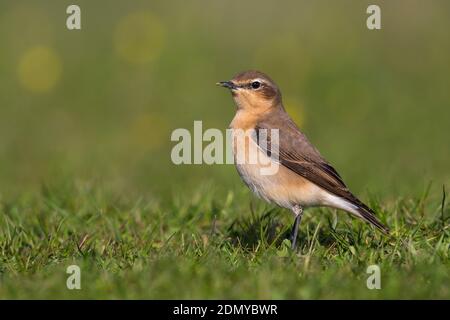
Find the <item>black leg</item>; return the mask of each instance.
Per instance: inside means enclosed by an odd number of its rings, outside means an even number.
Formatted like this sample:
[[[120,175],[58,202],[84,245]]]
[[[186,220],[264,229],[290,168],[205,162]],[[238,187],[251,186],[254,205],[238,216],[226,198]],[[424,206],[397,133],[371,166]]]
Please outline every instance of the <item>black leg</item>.
[[[292,229],[290,238],[291,242],[291,246],[292,250],[295,250],[296,249],[296,245],[298,233],[299,226],[301,221],[303,210],[301,207],[295,206],[293,209],[293,211],[295,215],[295,220]]]

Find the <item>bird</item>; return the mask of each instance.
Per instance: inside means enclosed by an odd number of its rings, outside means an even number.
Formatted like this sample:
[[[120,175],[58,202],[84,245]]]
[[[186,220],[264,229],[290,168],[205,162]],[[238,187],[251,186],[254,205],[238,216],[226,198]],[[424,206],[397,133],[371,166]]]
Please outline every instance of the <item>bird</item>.
[[[291,210],[294,216],[294,222],[290,234],[291,248],[296,249],[299,226],[305,209],[311,207],[329,207],[343,210],[365,221],[374,226],[384,234],[389,235],[389,228],[380,222],[372,209],[357,198],[348,188],[339,174],[300,130],[286,111],[283,105],[281,91],[274,81],[267,75],[259,71],[249,70],[238,74],[228,81],[222,81],[215,84],[230,90],[236,107],[236,113],[229,126],[232,132],[249,130],[257,134],[250,135],[243,144],[233,143],[233,149],[236,169],[244,182],[256,195],[270,203]],[[259,163],[252,163],[248,161],[235,161],[240,151],[247,157],[253,156],[262,158],[265,163],[276,162],[278,168],[274,174],[266,175],[261,174],[262,159]],[[277,151],[273,154],[270,147],[274,140],[270,133],[274,129],[278,131]],[[266,131],[265,137],[266,143],[261,142],[258,135]]]

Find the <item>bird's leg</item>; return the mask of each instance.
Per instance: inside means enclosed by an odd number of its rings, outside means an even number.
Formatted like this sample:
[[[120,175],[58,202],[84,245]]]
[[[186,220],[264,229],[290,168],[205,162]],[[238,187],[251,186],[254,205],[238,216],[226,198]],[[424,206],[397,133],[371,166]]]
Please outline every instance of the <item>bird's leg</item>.
[[[292,210],[295,216],[295,220],[293,225],[290,238],[291,238],[291,243],[292,243],[291,247],[293,251],[294,249],[295,251],[297,238],[299,225],[300,224],[303,212],[303,208],[300,206],[298,205],[296,205],[292,207]]]

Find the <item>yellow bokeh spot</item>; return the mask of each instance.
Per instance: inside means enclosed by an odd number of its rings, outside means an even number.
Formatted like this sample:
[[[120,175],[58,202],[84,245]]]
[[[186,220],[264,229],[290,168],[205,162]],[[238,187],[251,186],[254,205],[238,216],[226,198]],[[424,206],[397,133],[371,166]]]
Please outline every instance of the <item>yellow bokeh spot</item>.
[[[133,147],[135,149],[139,149],[143,151],[150,149],[155,149],[161,146],[164,142],[167,135],[168,125],[166,119],[161,115],[153,113],[141,114],[134,118],[128,130],[128,134],[126,138],[126,142],[129,147]]]
[[[301,128],[304,125],[305,121],[305,117],[304,110],[301,103],[295,99],[291,98],[287,98],[283,103],[284,106],[287,112],[297,125],[297,126]]]
[[[126,16],[119,22],[114,35],[114,41],[115,49],[118,55],[130,63],[137,64],[144,64],[152,61],[159,56],[164,44],[165,31],[158,17],[147,11],[148,12],[140,12],[132,13]]]
[[[38,46],[32,48],[24,53],[20,59],[18,67],[18,76],[21,83],[25,88],[33,92],[42,93],[50,91],[58,81],[61,76],[62,68],[61,60],[55,51],[48,47],[42,46]]]

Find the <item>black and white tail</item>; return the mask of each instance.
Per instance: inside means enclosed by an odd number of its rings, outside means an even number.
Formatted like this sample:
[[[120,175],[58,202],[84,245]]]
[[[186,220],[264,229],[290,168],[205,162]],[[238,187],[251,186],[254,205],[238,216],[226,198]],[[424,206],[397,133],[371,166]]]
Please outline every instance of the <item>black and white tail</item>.
[[[328,205],[337,208],[342,209],[366,221],[374,226],[382,232],[387,235],[389,234],[389,228],[382,224],[377,218],[374,211],[349,192],[348,191],[345,198],[334,195],[328,193],[326,199]]]
[[[385,234],[388,235],[390,231],[388,227],[382,224],[377,218],[374,211],[355,197],[355,201],[351,203],[354,207],[354,211],[352,210],[354,214],[360,217],[364,220],[372,224],[373,225]]]

